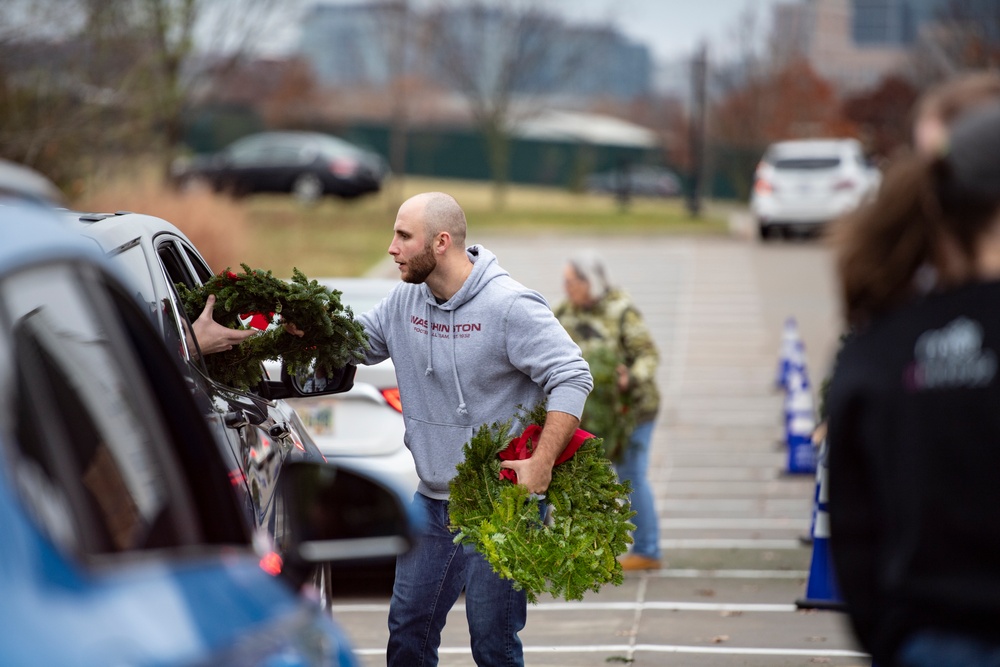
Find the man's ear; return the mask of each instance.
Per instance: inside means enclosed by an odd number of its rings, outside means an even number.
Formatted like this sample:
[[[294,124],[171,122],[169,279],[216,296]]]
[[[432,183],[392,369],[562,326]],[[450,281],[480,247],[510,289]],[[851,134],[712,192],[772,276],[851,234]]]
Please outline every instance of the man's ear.
[[[437,234],[434,239],[432,245],[434,251],[440,254],[444,254],[452,246],[452,240],[450,235],[447,231],[442,231]]]

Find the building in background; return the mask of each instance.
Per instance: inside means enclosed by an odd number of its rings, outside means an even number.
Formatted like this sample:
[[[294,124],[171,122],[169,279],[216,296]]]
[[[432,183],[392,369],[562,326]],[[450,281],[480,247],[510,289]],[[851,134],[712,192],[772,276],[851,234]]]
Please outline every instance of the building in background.
[[[946,8],[948,0],[853,0],[853,14],[851,18],[851,30],[854,43],[859,46],[893,46],[911,47],[917,42],[921,29],[936,20],[938,14]]]
[[[782,38],[775,40],[776,57],[786,60],[796,57],[804,57],[819,75],[832,83],[843,92],[852,92],[874,86],[887,75],[896,71],[905,65],[909,49],[902,43],[886,39],[876,39],[877,28],[873,11],[867,14],[873,23],[863,28],[857,27],[858,5],[867,0],[801,0],[797,2],[777,5],[774,10],[773,34]],[[870,4],[883,6],[905,0],[871,0]],[[857,42],[854,36],[860,32],[869,35],[865,42]],[[884,20],[879,26],[886,27]]]
[[[476,79],[486,84],[502,73],[502,46],[491,44],[491,36],[504,32],[483,29],[510,19],[510,15],[499,9],[489,9],[484,17],[482,8],[461,7],[444,10],[433,16],[413,8],[405,11],[403,3],[373,2],[348,5],[317,4],[308,9],[303,19],[298,52],[312,65],[319,84],[330,87],[383,87],[389,85],[396,69],[454,90],[456,86],[444,70],[448,59],[464,56],[444,46],[458,44],[467,49],[476,49],[482,71]],[[618,31],[609,28],[571,25],[553,16],[539,14],[531,18],[539,24],[533,27],[534,34],[545,36],[546,47],[538,61],[516,83],[514,91],[527,94],[545,93],[558,96],[609,97],[625,100],[650,94],[653,68],[649,47],[628,39]],[[400,21],[404,21],[406,50],[401,68],[393,68],[394,48],[398,47]],[[440,30],[448,30],[450,39],[441,39]]]

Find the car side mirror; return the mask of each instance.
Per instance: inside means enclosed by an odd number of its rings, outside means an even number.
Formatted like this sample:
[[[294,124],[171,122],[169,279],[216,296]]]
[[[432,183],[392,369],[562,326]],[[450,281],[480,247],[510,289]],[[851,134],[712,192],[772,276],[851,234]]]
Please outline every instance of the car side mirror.
[[[415,514],[415,506],[404,498],[402,492],[367,475],[330,464],[296,461],[285,464],[278,481],[280,497],[284,506],[285,532],[280,548],[290,572],[304,572],[318,563],[344,563],[388,560],[409,550],[419,529],[422,518]]]
[[[274,400],[288,398],[298,398],[328,395],[346,392],[353,388],[357,365],[349,364],[341,368],[328,370],[313,365],[305,371],[297,373],[290,373],[286,365],[282,363],[280,381],[265,380],[264,384],[266,397]]]

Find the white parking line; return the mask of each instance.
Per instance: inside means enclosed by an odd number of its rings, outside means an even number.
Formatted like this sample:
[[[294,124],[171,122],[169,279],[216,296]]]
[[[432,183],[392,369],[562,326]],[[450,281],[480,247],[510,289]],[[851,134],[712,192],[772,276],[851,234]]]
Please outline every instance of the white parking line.
[[[643,574],[649,577],[670,578],[695,578],[724,579],[728,578],[737,579],[804,579],[809,575],[808,571],[802,570],[710,570],[688,569],[664,569],[649,571]]]
[[[631,602],[627,601],[617,602],[580,602],[548,602],[529,605],[529,612],[604,611],[625,611],[646,610],[679,611],[736,612],[751,612],[780,613],[796,612],[799,608],[794,604],[742,603],[710,603],[669,601]],[[389,609],[389,604],[341,604],[332,606],[332,613],[337,614],[378,613],[387,614]],[[457,603],[450,609],[455,612],[465,612],[465,603]]]
[[[731,549],[750,550],[755,549],[780,550],[804,549],[803,545],[798,539],[660,539],[660,548],[665,550],[678,549]]]
[[[771,648],[673,645],[641,644],[631,647],[625,644],[614,645],[568,646],[535,646],[527,645],[522,648],[524,653],[633,653],[647,652],[664,653],[748,655],[768,656],[869,658],[868,654],[856,651],[836,649],[793,649]],[[439,647],[438,654],[467,655],[471,654],[471,649],[467,647]],[[376,656],[385,655],[385,649],[377,648],[355,649],[354,654],[361,656]]]
[[[809,529],[809,518],[799,519],[777,518],[684,518],[671,517],[660,519],[660,530],[680,530],[735,529],[755,530],[774,529]]]

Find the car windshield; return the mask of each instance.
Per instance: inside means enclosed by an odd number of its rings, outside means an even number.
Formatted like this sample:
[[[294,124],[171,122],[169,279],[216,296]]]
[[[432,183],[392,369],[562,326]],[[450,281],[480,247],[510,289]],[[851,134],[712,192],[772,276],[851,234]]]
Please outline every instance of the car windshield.
[[[774,167],[779,170],[818,170],[836,168],[840,163],[840,157],[797,157],[795,158],[778,158],[773,161]]]

